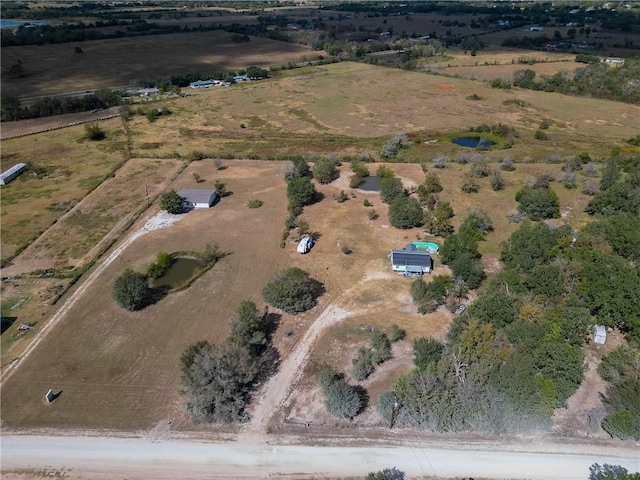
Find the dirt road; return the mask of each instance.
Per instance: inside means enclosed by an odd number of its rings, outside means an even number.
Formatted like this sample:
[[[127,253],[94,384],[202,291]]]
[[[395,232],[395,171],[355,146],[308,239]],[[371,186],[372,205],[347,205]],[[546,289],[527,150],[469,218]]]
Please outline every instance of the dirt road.
[[[331,447],[226,443],[220,444],[171,440],[160,443],[138,438],[88,437],[50,437],[26,436],[2,436],[2,479],[30,478],[28,471],[47,476],[61,475],[65,478],[113,479],[118,478],[138,479],[263,478],[305,478],[310,475],[340,476],[362,475],[374,470],[395,466],[406,472],[408,478],[421,476],[532,479],[587,479],[592,463],[622,465],[630,471],[640,470],[640,457],[637,450],[586,447],[586,452],[578,453],[563,446],[551,446],[531,452],[442,449],[419,445],[395,447]]]

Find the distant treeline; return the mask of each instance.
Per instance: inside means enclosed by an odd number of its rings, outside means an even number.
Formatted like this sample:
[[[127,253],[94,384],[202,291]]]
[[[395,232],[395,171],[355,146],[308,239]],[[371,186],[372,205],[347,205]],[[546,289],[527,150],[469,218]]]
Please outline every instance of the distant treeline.
[[[602,63],[593,64],[577,69],[571,77],[567,72],[562,71],[550,76],[546,75],[537,76],[535,71],[530,69],[521,70],[514,73],[512,80],[497,79],[491,80],[491,86],[498,88],[510,88],[514,86],[522,88],[552,92],[557,92],[565,94],[620,101],[633,104],[640,104],[640,57],[626,58],[624,65],[617,67],[612,67]]]

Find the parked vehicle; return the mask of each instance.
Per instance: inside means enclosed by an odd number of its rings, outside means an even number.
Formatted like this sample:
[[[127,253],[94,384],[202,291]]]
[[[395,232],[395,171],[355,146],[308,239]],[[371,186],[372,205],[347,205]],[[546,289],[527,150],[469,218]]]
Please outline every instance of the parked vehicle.
[[[310,251],[314,244],[314,240],[310,237],[303,237],[300,241],[297,247],[297,252],[302,254],[306,254]]]

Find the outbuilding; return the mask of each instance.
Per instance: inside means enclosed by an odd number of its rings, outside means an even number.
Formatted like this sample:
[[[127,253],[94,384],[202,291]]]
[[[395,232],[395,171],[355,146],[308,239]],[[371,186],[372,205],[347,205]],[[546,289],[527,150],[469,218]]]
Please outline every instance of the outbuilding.
[[[178,192],[178,194],[183,200],[183,205],[185,209],[190,209],[209,208],[219,201],[219,197],[215,190],[199,189],[183,189]]]
[[[403,274],[406,276],[421,276],[425,273],[430,273],[433,267],[433,262],[429,252],[412,249],[404,249],[402,250],[392,250],[390,255],[391,261],[392,271]]]
[[[607,335],[605,326],[601,325],[595,325],[594,328],[594,343],[601,344],[605,344]]]
[[[24,163],[18,163],[4,172],[0,176],[0,185],[6,185],[21,174],[27,169],[27,165]]]

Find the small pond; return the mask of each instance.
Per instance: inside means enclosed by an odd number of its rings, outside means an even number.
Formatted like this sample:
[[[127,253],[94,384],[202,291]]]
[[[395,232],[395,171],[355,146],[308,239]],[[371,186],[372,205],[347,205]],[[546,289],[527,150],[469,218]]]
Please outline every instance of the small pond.
[[[452,144],[453,143],[460,146],[474,148],[487,148],[493,146],[495,143],[489,140],[478,137],[456,137],[451,140]]]
[[[374,176],[368,176],[363,179],[363,182],[358,188],[362,190],[375,192],[380,191],[380,182],[381,178]]]
[[[179,257],[172,260],[172,262],[166,274],[163,276],[153,280],[153,284],[157,287],[162,286],[172,288],[176,288],[183,284],[193,276],[200,269],[204,267],[204,263],[200,259]]]

